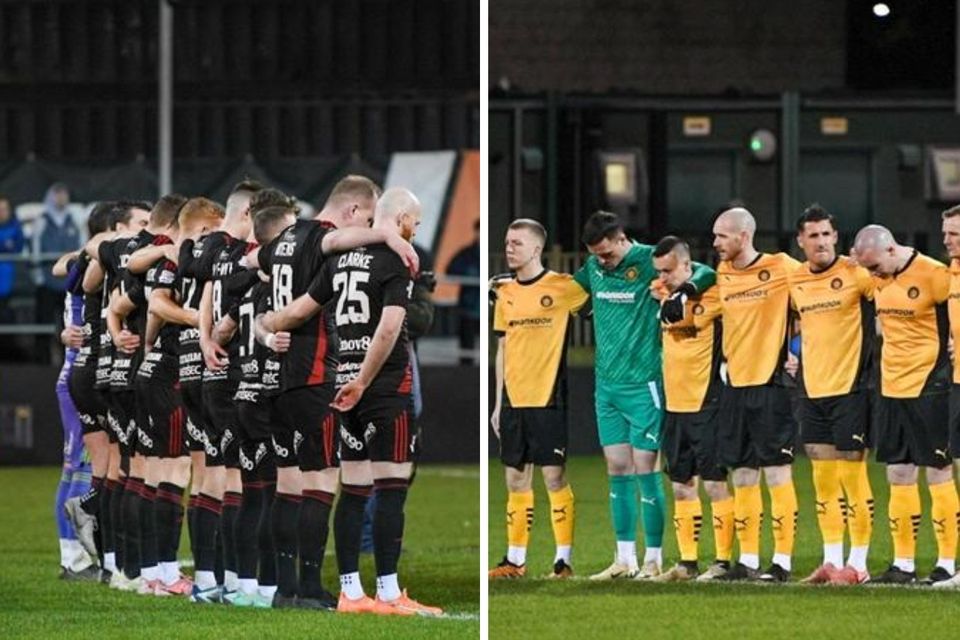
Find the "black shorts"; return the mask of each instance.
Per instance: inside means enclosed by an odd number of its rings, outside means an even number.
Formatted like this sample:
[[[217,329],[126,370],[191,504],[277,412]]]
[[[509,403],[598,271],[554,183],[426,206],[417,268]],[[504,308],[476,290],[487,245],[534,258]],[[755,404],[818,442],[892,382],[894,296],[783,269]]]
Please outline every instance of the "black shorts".
[[[718,463],[732,469],[787,465],[793,462],[797,427],[791,411],[791,403],[788,388],[770,384],[750,387],[724,387],[722,394],[718,434],[719,450]]]
[[[239,453],[240,435],[238,411],[234,399],[238,383],[230,380],[214,380],[202,383],[202,394],[206,424],[206,466],[224,466],[239,470]]]
[[[949,443],[951,456],[954,458],[960,458],[960,385],[954,383],[951,387],[949,399]]]
[[[83,434],[106,430],[107,406],[100,391],[95,390],[96,371],[94,366],[86,366],[79,368],[73,368],[68,379],[68,389],[77,411],[81,422]]]
[[[402,463],[415,461],[418,453],[418,433],[411,398],[405,395],[387,398],[363,397],[354,409],[342,415],[339,431],[339,453],[341,461],[362,461]]]
[[[241,382],[234,397],[238,410],[238,415],[241,434],[241,440],[261,441],[270,439],[272,432],[274,397],[266,394],[258,387]]]
[[[711,402],[706,402],[700,412],[684,413],[665,412],[661,449],[665,462],[665,471],[672,482],[687,484],[695,475],[706,481],[724,481],[727,477],[727,470],[717,462],[717,433],[720,409],[720,400],[716,399]]]
[[[568,438],[567,417],[567,409],[560,407],[528,408],[515,408],[507,405],[502,407],[500,415],[500,458],[504,465],[521,470],[529,463],[541,466],[561,466],[565,464]]]
[[[136,395],[134,390],[113,390],[109,392],[108,411],[108,422],[116,437],[122,456],[128,457],[136,451],[138,439],[138,432],[137,419],[138,415]]]
[[[273,430],[273,439],[278,468],[293,466],[293,461],[303,471],[319,471],[338,466],[336,439],[338,416],[330,405],[334,397],[333,385],[320,385],[298,388],[285,392],[276,399],[276,426]]]
[[[183,404],[187,414],[186,429],[187,436],[186,441],[187,447],[190,452],[204,452],[206,448],[206,438],[205,431],[206,419],[204,415],[202,395],[202,383],[196,382],[185,384],[181,382],[180,391]]]
[[[263,393],[261,389],[241,382],[235,396],[238,409],[240,428],[242,433],[238,455],[241,470],[245,482],[260,480],[265,481],[276,480],[276,462],[272,437],[274,397]]]
[[[147,360],[142,364],[136,380],[139,402],[146,407],[149,428],[146,430],[150,440],[149,456],[164,458],[176,458],[187,454],[187,438],[186,411],[183,405],[178,380],[178,364],[175,356],[166,356],[158,358],[148,356]]]
[[[840,451],[861,451],[869,447],[870,439],[870,391],[856,391],[845,395],[822,398],[799,398],[799,418],[801,435],[804,444],[832,444]]]
[[[949,444],[950,393],[942,392],[913,398],[891,398],[881,396],[878,406],[876,448],[877,461],[889,464],[910,464],[938,468],[949,466],[952,460]]]

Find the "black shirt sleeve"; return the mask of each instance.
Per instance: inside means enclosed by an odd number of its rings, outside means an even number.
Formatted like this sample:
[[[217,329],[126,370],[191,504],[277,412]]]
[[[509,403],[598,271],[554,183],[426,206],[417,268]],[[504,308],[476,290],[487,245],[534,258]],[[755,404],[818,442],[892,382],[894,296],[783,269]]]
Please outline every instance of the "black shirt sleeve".
[[[326,261],[309,286],[308,293],[313,300],[319,304],[323,305],[330,301],[334,294],[332,284],[331,267],[332,261]]]
[[[383,299],[383,306],[399,306],[406,309],[412,294],[412,280],[408,270],[403,264],[399,257],[391,252],[391,257],[384,272],[384,277],[382,285]]]
[[[175,291],[177,290],[177,265],[166,259],[162,259],[156,264],[156,268],[148,271],[147,276],[147,281],[152,289],[165,289]]]

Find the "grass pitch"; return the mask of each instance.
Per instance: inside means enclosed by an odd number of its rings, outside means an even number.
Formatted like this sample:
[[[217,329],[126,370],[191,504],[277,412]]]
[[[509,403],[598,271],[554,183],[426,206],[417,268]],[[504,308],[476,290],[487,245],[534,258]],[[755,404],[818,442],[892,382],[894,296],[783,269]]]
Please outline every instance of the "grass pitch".
[[[407,618],[339,615],[326,612],[251,610],[193,604],[182,598],[161,598],[116,592],[98,584],[63,582],[57,579],[59,556],[53,506],[59,468],[0,468],[0,486],[6,487],[0,502],[0,538],[3,542],[3,562],[0,571],[0,638],[68,638],[72,640],[114,638],[145,639],[149,638],[218,640],[222,638],[360,638],[396,640],[403,638],[479,638],[479,478],[476,466],[423,466],[408,497],[404,555],[401,559],[401,585],[408,587],[413,598],[442,607],[453,616],[448,619]],[[376,588],[372,556],[363,555],[361,571],[368,594]],[[329,549],[324,568],[324,583],[336,593],[336,562]],[[184,526],[180,558],[189,556]],[[328,547],[333,548],[332,530]]]
[[[604,568],[613,560],[614,542],[608,507],[608,486],[602,457],[582,457],[569,460],[569,477],[576,496],[577,521],[573,565],[578,577],[568,581],[550,581],[529,577],[547,574],[553,560],[553,541],[548,515],[548,499],[537,475],[536,514],[528,556],[528,578],[490,583],[490,639],[554,637],[592,638],[747,638],[812,637],[823,638],[900,637],[939,637],[955,627],[954,616],[960,609],[960,592],[941,593],[922,588],[872,587],[817,587],[802,585],[658,584],[633,582],[591,583],[585,577]],[[793,580],[804,577],[821,562],[822,545],[816,520],[809,461],[802,459],[795,464],[794,476],[801,513],[793,563]],[[881,466],[871,462],[871,480],[877,507],[869,564],[872,576],[883,572],[892,560],[892,546],[886,521],[888,491]],[[501,465],[492,459],[490,466],[490,567],[503,557],[506,543],[503,511],[506,498]],[[929,498],[923,486],[924,519],[918,538],[917,572],[924,577],[934,565],[936,549],[929,518]],[[671,566],[679,557],[669,518],[665,538],[665,566]],[[761,564],[764,569],[772,556],[772,535],[764,522]],[[705,524],[700,542],[701,555],[713,556],[712,529]],[[764,490],[765,513],[769,513],[768,498]],[[668,485],[668,505],[673,500]]]

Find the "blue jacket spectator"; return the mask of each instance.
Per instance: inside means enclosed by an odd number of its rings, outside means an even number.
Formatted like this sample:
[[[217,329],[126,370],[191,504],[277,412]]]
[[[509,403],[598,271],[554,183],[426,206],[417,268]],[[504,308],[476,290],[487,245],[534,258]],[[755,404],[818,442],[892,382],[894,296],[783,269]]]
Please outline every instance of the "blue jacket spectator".
[[[32,232],[32,249],[35,255],[44,253],[61,255],[80,248],[82,241],[81,230],[69,209],[69,192],[63,183],[54,183],[48,190],[44,199],[45,211],[35,222]],[[55,259],[39,264],[38,285],[47,290],[58,292],[62,295],[65,290],[65,279],[53,276],[50,269]]]
[[[0,196],[0,254],[18,254],[22,253],[25,243],[22,226],[19,220],[13,213],[10,201],[6,197]],[[16,269],[16,263],[9,261],[0,261],[0,299],[5,299],[9,297],[13,289]]]

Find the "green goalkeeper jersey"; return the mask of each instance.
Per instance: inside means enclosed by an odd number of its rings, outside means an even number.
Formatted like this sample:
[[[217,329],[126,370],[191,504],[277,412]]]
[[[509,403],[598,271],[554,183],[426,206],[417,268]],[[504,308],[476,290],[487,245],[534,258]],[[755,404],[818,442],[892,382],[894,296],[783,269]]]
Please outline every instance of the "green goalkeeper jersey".
[[[594,256],[590,256],[574,276],[575,281],[591,295],[596,348],[595,369],[597,382],[630,383],[644,383],[660,379],[662,354],[660,324],[658,319],[659,303],[650,293],[650,285],[658,276],[653,265],[653,246],[634,242],[620,264],[614,270],[605,270]],[[709,267],[695,263],[691,282],[702,292],[716,282],[715,272]]]

